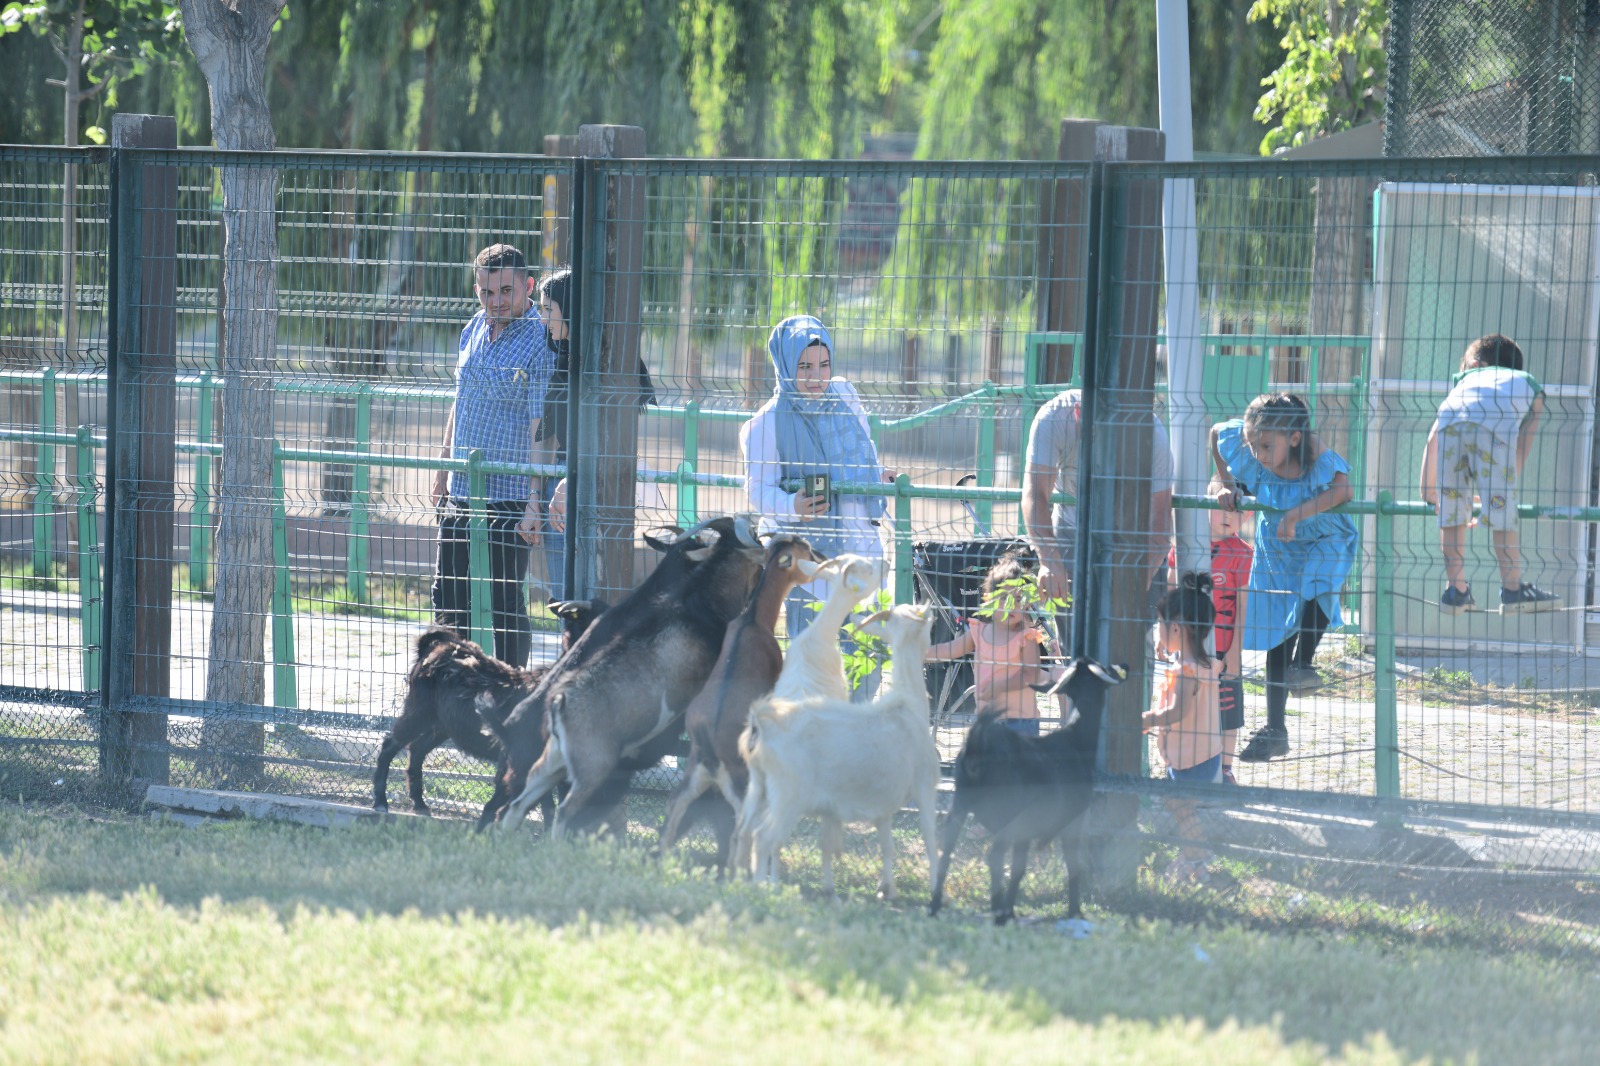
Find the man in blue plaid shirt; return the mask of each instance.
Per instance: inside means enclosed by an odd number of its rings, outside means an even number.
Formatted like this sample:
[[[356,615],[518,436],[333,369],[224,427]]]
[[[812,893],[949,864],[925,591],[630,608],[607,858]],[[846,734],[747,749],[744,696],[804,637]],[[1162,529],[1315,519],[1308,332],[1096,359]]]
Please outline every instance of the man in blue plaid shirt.
[[[483,249],[474,259],[475,291],[482,307],[461,333],[456,372],[456,397],[449,416],[441,458],[466,459],[475,448],[489,462],[516,463],[540,461],[534,444],[548,382],[555,363],[538,310],[530,295],[535,285],[522,252],[508,244],[496,244]],[[489,519],[489,557],[495,657],[515,667],[525,667],[531,646],[531,630],[524,587],[530,545],[539,542],[543,507],[538,477],[492,474],[485,477]],[[469,532],[469,486],[466,472],[437,472],[431,494],[440,517],[436,578],[431,592],[436,622],[464,633],[470,631]]]

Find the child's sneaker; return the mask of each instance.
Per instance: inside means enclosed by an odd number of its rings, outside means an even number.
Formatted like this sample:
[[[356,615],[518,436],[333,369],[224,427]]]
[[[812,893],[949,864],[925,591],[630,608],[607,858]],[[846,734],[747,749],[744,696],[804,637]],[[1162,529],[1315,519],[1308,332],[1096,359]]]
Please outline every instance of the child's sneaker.
[[[1471,591],[1470,585],[1463,591],[1456,590],[1453,585],[1448,584],[1439,599],[1440,612],[1449,615],[1457,615],[1475,609],[1475,601]]]
[[[1530,583],[1523,582],[1516,590],[1501,588],[1501,610],[1503,614],[1540,612],[1560,609],[1562,605],[1561,597],[1553,593],[1545,591]]]
[[[1266,761],[1270,759],[1287,755],[1290,749],[1286,728],[1266,726],[1257,731],[1236,758],[1241,761]]]

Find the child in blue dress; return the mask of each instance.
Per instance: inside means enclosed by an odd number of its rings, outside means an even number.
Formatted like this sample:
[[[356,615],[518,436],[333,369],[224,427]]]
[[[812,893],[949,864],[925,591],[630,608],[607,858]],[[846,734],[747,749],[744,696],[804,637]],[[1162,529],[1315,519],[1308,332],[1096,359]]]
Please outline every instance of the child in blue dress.
[[[1259,514],[1248,591],[1249,609],[1243,636],[1245,649],[1266,651],[1267,724],[1254,735],[1237,758],[1243,761],[1264,761],[1290,752],[1285,717],[1288,694],[1302,695],[1323,684],[1311,662],[1326,629],[1341,623],[1338,593],[1354,562],[1358,532],[1348,515],[1325,513],[1353,498],[1346,461],[1314,436],[1305,400],[1291,394],[1271,394],[1252,400],[1243,418],[1214,425],[1210,439],[1221,488],[1215,497],[1222,508],[1236,511],[1243,496],[1252,495],[1268,509]]]

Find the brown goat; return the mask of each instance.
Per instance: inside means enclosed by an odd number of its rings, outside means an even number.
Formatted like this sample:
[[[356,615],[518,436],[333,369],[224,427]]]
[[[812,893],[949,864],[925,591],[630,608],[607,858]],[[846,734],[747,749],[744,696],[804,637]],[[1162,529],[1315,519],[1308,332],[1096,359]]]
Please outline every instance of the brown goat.
[[[506,768],[479,824],[497,821],[503,831],[514,828],[532,805],[564,779],[573,787],[558,813],[554,833],[585,831],[605,821],[619,794],[617,772],[652,765],[676,745],[685,708],[704,685],[717,656],[728,625],[743,609],[766,555],[746,516],[724,516],[706,520],[674,540],[657,569],[593,626],[502,723],[489,723],[507,752]]]
[[[402,710],[380,745],[373,781],[375,811],[387,812],[387,780],[392,761],[401,750],[409,748],[408,789],[416,814],[432,816],[424,798],[423,767],[427,756],[446,743],[452,743],[464,754],[499,765],[503,760],[499,742],[481,727],[486,716],[501,720],[536,687],[550,666],[522,670],[490,657],[480,646],[448,627],[433,626],[418,637],[416,658],[407,676],[408,691]],[[548,609],[562,621],[561,650],[562,655],[608,605],[598,601],[551,601]]]
[[[782,535],[769,542],[765,564],[746,608],[727,628],[718,658],[706,682],[685,711],[685,728],[691,740],[687,773],[669,800],[660,846],[663,851],[673,846],[680,836],[685,816],[694,802],[715,785],[729,805],[728,818],[719,821],[718,866],[725,868],[731,840],[732,815],[741,805],[749,774],[737,746],[752,702],[771,691],[783,665],[783,654],[775,635],[776,621],[788,595],[796,586],[812,581],[825,559],[798,536]]]

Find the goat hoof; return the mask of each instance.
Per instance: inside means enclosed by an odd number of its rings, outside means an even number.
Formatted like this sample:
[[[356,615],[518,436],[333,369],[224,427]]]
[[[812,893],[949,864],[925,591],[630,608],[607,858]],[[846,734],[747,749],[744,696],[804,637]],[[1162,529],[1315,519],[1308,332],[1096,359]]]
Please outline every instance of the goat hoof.
[[[380,815],[387,815],[389,812],[389,808],[386,802],[384,803],[375,803],[373,806],[373,810]]]
[[[414,814],[421,817],[430,818],[434,817],[431,811],[425,804],[418,804],[414,806]]]
[[[1014,917],[1014,913],[1009,911],[996,913],[993,918],[993,922],[996,927],[1003,927]]]

